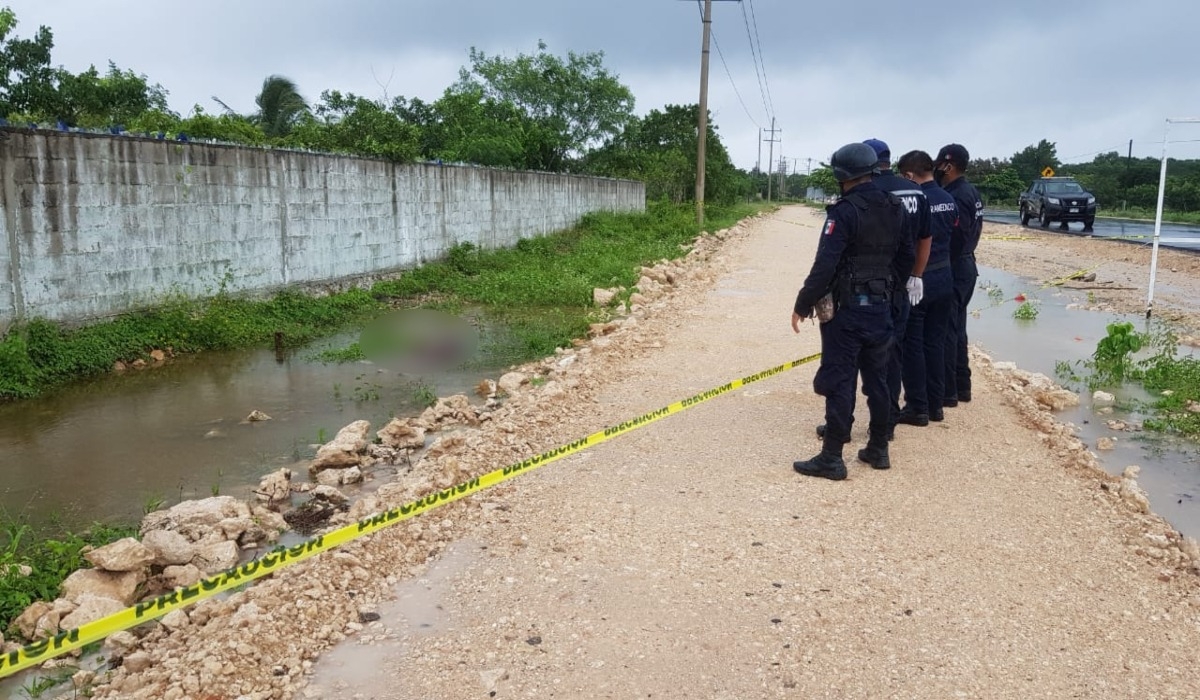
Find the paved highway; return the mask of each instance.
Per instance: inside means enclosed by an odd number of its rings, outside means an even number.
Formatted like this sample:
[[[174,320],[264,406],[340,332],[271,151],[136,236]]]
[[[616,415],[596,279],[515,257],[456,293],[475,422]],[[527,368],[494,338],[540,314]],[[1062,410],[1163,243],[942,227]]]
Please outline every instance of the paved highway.
[[[1154,230],[1153,222],[1118,219],[1098,218],[1095,222],[1093,234],[1083,234],[1081,223],[1071,223],[1069,231],[1063,233],[1074,235],[1117,238],[1137,244],[1151,244]],[[1200,251],[1200,226],[1195,225],[1163,223],[1161,231],[1160,246]],[[986,221],[1020,225],[1017,211],[985,210],[984,217]],[[1053,223],[1047,231],[1060,233],[1059,224]],[[1030,229],[1041,230],[1036,221],[1031,221]]]

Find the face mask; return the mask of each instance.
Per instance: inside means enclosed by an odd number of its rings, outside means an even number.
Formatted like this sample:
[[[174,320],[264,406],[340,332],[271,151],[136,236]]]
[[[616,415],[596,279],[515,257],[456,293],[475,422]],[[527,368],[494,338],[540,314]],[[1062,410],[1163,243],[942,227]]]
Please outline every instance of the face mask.
[[[946,171],[939,169],[935,169],[933,176],[936,183],[940,185],[942,184],[946,177]]]

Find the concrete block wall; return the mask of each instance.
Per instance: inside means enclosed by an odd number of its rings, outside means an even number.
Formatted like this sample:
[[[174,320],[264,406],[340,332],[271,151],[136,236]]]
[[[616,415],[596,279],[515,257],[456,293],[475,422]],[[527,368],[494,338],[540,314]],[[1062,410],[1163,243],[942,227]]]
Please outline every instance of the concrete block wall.
[[[0,333],[17,320],[37,317],[76,323],[152,305],[173,294],[208,296],[223,284],[231,291],[268,291],[288,285],[339,281],[405,269],[439,258],[457,243],[470,242],[485,248],[508,246],[520,239],[569,228],[590,211],[643,211],[645,204],[643,183],[574,176],[428,164],[401,165],[370,159],[100,135],[5,129],[0,147]]]

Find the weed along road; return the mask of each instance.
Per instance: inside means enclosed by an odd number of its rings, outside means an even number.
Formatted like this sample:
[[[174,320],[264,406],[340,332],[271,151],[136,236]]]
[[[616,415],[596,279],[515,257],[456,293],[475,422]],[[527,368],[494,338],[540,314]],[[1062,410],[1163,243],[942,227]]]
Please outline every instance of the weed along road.
[[[945,423],[898,428],[889,472],[853,463],[846,482],[799,478],[790,464],[815,452],[824,403],[811,391],[815,362],[763,377],[763,371],[820,351],[818,327],[807,324],[797,337],[788,326],[792,302],[813,258],[823,217],[805,207],[790,207],[709,238],[661,283],[646,277],[643,301],[627,320],[596,330],[588,343],[520,369],[530,379],[490,420],[447,437],[376,497],[382,510],[608,429],[744,378],[758,379],[494,487],[318,557],[220,601],[207,601],[146,637],[137,664],[120,666],[94,697],[427,698],[861,698],[1200,697],[1200,583],[1191,549],[1164,520],[1143,511],[1136,483],[1104,474],[1088,451],[1005,372],[977,354],[975,400],[947,411]],[[865,444],[866,402],[860,401],[853,443]]]

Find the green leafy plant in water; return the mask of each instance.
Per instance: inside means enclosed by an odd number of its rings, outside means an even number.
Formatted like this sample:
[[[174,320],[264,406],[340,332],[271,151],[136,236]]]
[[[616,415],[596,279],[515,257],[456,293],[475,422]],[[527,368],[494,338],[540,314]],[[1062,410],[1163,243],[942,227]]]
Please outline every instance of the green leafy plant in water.
[[[412,394],[414,402],[418,405],[428,407],[432,406],[437,402],[438,398],[436,391],[427,384],[420,382],[414,388]]]
[[[1031,321],[1036,319],[1038,315],[1038,309],[1034,304],[1028,301],[1025,301],[1013,311],[1013,315],[1014,319]]]
[[[1142,349],[1146,338],[1135,330],[1133,324],[1128,322],[1120,322],[1107,325],[1107,335],[1099,341],[1090,361],[1085,364],[1093,372],[1089,382],[1090,387],[1113,385],[1119,384],[1130,378],[1136,367],[1131,356]]]

